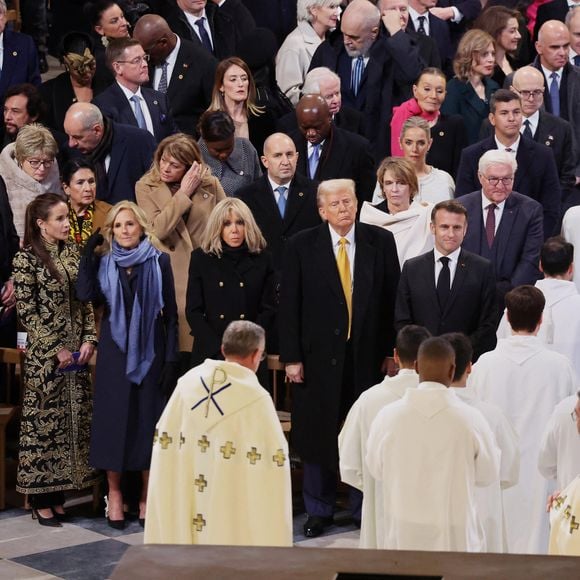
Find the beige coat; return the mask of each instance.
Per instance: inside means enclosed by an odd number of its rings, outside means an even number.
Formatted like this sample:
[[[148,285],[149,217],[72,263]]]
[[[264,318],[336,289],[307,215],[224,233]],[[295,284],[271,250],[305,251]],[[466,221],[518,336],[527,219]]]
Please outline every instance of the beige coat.
[[[178,192],[173,196],[167,185],[146,174],[136,184],[136,197],[138,205],[144,210],[153,229],[160,241],[162,250],[169,254],[174,278],[179,320],[179,336],[180,352],[191,352],[193,341],[185,315],[185,307],[189,265],[191,252],[198,247],[209,216],[216,204],[226,197],[222,187],[216,177],[210,175],[205,177],[192,198]],[[188,211],[187,222],[182,217]]]
[[[288,35],[280,48],[276,57],[276,79],[280,88],[292,102],[295,106],[300,98],[300,92],[306,75],[309,69],[312,58],[317,48],[323,42],[309,23],[301,20],[293,31]]]

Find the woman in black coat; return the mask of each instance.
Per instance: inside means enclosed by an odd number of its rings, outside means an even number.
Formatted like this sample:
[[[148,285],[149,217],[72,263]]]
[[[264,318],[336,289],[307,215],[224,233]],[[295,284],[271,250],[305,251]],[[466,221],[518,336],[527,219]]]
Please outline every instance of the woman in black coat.
[[[258,323],[268,331],[275,312],[274,299],[274,273],[269,253],[264,252],[266,243],[249,209],[244,202],[235,198],[228,198],[218,203],[210,215],[201,243],[201,247],[193,251],[190,263],[186,307],[186,316],[194,339],[191,364],[198,365],[207,358],[222,359],[220,349],[222,336],[228,324],[234,320],[243,319]]]
[[[143,484],[139,504],[139,522],[144,526],[149,468],[155,427],[168,397],[177,379],[178,362],[177,314],[173,278],[169,257],[153,246],[145,214],[136,204],[122,200],[110,210],[104,225],[104,239],[97,231],[87,241],[80,265],[77,286],[77,297],[84,301],[99,299],[105,302],[105,313],[102,320],[96,368],[93,416],[89,462],[93,467],[107,471],[108,493],[108,523],[114,529],[123,529],[125,525],[121,479],[124,471],[141,471]],[[94,254],[95,247],[104,243],[100,258]]]

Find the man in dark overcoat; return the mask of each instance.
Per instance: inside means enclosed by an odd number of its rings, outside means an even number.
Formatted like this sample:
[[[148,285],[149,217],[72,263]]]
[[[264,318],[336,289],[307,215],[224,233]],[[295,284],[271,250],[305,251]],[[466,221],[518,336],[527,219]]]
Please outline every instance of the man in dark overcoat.
[[[287,246],[282,275],[279,318],[280,338],[280,358],[286,365],[286,377],[294,383],[291,442],[303,461],[304,469],[303,495],[308,518],[304,526],[305,536],[317,537],[331,524],[336,495],[338,452],[337,437],[340,426],[353,402],[362,392],[382,379],[381,369],[386,357],[391,354],[394,342],[393,313],[400,271],[394,239],[391,233],[377,227],[355,222],[357,203],[354,182],[348,178],[323,181],[318,188],[317,202],[320,215],[326,224],[300,232],[291,238]],[[351,491],[351,509],[355,522],[360,521],[361,492]]]

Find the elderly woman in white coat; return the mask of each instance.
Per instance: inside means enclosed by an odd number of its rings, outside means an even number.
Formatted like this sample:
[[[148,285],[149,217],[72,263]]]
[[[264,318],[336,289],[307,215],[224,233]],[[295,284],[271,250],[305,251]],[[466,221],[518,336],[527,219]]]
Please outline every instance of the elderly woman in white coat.
[[[12,211],[14,223],[18,235],[21,241],[24,235],[25,213],[27,205],[42,193],[55,193],[63,195],[63,201],[67,201],[62,192],[62,188],[56,156],[58,152],[58,146],[50,131],[40,124],[28,124],[21,128],[15,141],[4,148],[0,155],[0,175],[5,185],[7,194]]]
[[[340,0],[297,0],[297,26],[286,38],[279,50],[276,59],[276,79],[280,88],[292,102],[295,106],[300,98],[300,92],[312,58],[317,48],[325,39],[328,32],[337,26],[340,13]]]

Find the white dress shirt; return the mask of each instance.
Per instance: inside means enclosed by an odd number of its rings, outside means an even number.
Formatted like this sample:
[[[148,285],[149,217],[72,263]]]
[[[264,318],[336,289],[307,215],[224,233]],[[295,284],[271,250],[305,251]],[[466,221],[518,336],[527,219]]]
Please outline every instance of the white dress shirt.
[[[140,86],[135,93],[130,90],[117,81],[117,83],[123,92],[129,102],[132,110],[136,117],[136,110],[134,102],[130,100],[133,96],[137,96],[139,98],[141,106],[147,129],[147,131],[154,135],[154,131],[153,127],[152,118],[146,102],[142,95]]]
[[[180,48],[181,42],[179,35],[175,35],[177,41],[176,45],[169,55],[166,57],[165,62],[167,62],[167,86],[169,87],[170,82],[176,62],[177,56]],[[162,72],[162,66],[160,65],[155,67],[154,71],[153,80],[153,86],[155,90],[158,90],[159,84],[161,78]]]
[[[535,135],[539,122],[539,110],[528,117],[523,117],[520,133],[523,134],[525,127],[524,123],[526,120],[529,121],[530,129],[533,137]]]
[[[416,10],[409,5],[408,8],[409,15],[412,20],[415,30],[415,31],[419,31],[420,25],[419,16],[425,17],[423,22],[425,33],[428,37],[430,34],[429,11],[425,11],[423,14],[419,14]]]
[[[505,206],[505,200],[500,203],[496,203],[495,216],[495,232],[496,234],[502,217]],[[484,228],[485,230],[485,224],[487,219],[488,209],[489,205],[496,202],[490,201],[485,195],[482,190],[482,212]]]
[[[446,257],[450,260],[448,264],[450,272],[450,288],[452,287],[457,267],[459,255],[461,251],[461,246],[454,251],[446,256],[437,250],[437,248],[434,248],[434,252],[435,266],[434,272],[435,278],[435,285],[437,285],[437,281],[443,267],[443,266],[440,260],[441,257]]]
[[[279,184],[275,183],[268,175],[268,180],[273,191],[276,203],[278,204],[280,193],[275,190],[279,187],[286,187],[287,189],[284,195],[284,196],[287,202],[288,199],[289,191],[291,180],[285,183]]]
[[[189,13],[184,11],[184,14],[188,22],[195,33],[201,42],[202,42],[196,22],[201,18],[205,18],[205,21],[203,23],[204,28],[209,36],[212,47],[214,49],[214,44],[212,35],[210,27],[208,21],[205,8],[200,16],[195,16]]]
[[[557,80],[558,88],[559,90],[561,85],[563,72],[563,67],[555,71],[550,70],[541,65],[541,68],[546,80],[548,90],[548,94],[544,97],[549,99],[549,89],[552,82],[551,76],[554,71],[557,75]]]
[[[494,135],[495,142],[498,149],[499,150],[507,151],[508,147],[510,149],[509,153],[511,153],[514,157],[515,158],[517,154],[517,152],[520,142],[521,137],[519,134],[517,140],[511,145],[507,146],[502,143],[498,140],[497,136]]]

